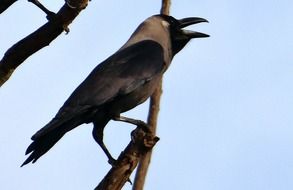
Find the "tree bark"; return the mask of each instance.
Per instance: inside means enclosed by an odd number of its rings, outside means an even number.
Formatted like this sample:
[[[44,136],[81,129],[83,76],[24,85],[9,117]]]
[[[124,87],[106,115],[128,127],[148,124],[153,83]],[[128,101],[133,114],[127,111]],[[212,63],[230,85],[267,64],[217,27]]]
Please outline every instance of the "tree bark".
[[[8,49],[4,55],[4,56],[0,62],[0,87],[7,81],[15,69],[22,63],[30,56],[39,50],[48,45],[62,33],[64,29],[66,29],[71,22],[75,19],[82,9],[84,9],[88,2],[88,0],[74,0],[75,4],[69,4],[77,7],[71,9],[66,3],[53,18],[41,27],[34,32],[18,42]]]
[[[171,0],[162,0],[162,5],[160,13],[162,14],[169,15],[171,4]]]

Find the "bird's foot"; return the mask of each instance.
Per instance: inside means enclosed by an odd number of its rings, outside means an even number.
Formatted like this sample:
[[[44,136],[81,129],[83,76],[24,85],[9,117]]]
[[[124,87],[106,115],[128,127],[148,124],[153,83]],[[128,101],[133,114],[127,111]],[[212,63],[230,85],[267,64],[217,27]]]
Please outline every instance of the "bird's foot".
[[[108,159],[108,163],[113,167],[116,167],[117,165],[117,160],[115,159],[111,156],[112,157]],[[132,185],[132,182],[130,178],[128,178],[127,181],[128,182]]]
[[[116,167],[118,164],[118,160],[114,159],[111,155],[111,157],[109,157],[108,162],[112,167]],[[127,181],[128,182],[132,185],[133,184],[130,178],[128,178]]]

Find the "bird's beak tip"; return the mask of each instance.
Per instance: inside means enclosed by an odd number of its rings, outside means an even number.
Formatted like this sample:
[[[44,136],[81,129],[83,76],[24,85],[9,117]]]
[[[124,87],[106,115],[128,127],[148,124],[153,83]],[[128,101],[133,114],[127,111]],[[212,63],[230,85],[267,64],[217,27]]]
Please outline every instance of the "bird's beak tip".
[[[210,22],[206,19],[198,17],[187,17],[189,18],[184,18],[180,20],[179,19],[180,25],[180,27],[184,33],[186,35],[191,38],[203,38],[210,37],[210,35],[199,32],[188,30],[182,29],[184,28],[191,25],[200,23],[204,22],[208,23]]]

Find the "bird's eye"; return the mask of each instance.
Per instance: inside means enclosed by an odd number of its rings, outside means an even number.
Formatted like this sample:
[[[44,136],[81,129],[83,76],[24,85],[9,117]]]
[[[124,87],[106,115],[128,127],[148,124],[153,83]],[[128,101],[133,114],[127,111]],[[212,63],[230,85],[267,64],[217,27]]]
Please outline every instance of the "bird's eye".
[[[170,25],[174,27],[176,27],[178,24],[177,20],[171,19],[170,18],[169,23]]]

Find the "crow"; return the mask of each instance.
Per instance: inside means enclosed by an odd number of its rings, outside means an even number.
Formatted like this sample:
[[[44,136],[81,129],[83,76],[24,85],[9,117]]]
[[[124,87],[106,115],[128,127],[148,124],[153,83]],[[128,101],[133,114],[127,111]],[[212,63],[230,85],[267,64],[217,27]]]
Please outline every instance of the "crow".
[[[173,16],[170,16],[160,14],[149,17],[142,23],[137,28],[126,43],[115,53],[97,66],[89,75],[73,92],[51,121],[32,136],[33,141],[26,150],[26,155],[30,154],[21,166],[35,162],[50,149],[68,132],[78,126],[85,123],[93,123],[94,127],[92,133],[94,139],[100,146],[108,157],[108,163],[114,163],[115,159],[111,155],[103,142],[103,131],[105,127],[110,120],[121,121],[131,123],[138,126],[143,126],[142,121],[121,116],[120,113],[128,111],[147,100],[153,93],[158,86],[162,76],[169,66],[173,58],[191,39],[196,38],[209,37],[209,35],[202,33],[184,29],[186,27],[190,25],[208,21],[205,19],[197,17],[190,17],[176,20]]]

